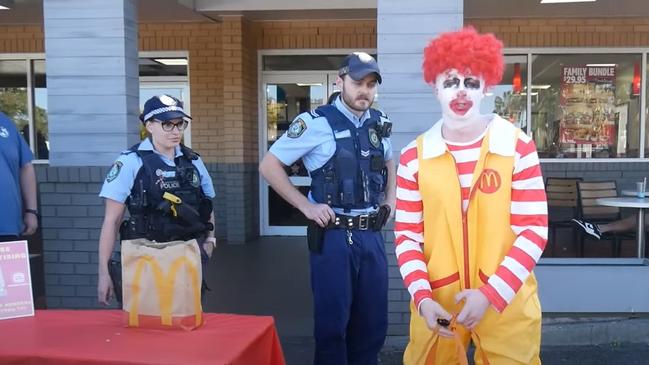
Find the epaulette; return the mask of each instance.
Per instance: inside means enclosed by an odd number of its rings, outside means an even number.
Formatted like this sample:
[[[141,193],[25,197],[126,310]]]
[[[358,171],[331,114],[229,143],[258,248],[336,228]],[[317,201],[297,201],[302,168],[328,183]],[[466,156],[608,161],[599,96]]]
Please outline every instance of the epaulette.
[[[140,145],[140,143],[138,143],[132,146],[128,149],[122,152],[121,151],[121,155],[127,155],[133,153],[137,153]]]
[[[387,119],[389,119],[387,115],[383,110],[379,109],[374,109],[379,112],[381,117]]]
[[[186,158],[190,160],[199,160],[197,159],[201,156],[199,154],[190,148],[184,145],[185,144],[180,144],[181,151]]]

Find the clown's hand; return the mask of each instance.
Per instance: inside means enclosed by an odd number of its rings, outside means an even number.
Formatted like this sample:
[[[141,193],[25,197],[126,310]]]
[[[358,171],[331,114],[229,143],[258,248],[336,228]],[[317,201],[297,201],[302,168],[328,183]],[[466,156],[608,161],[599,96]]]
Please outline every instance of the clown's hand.
[[[440,336],[449,338],[453,337],[453,333],[447,328],[442,326],[438,323],[438,319],[443,319],[450,321],[452,317],[440,304],[435,301],[431,299],[424,299],[420,305],[420,315],[424,318],[429,329],[434,332],[439,334]]]
[[[490,304],[490,303],[486,296],[478,289],[466,289],[457,294],[455,298],[457,304],[464,299],[465,303],[457,318],[457,323],[461,324],[470,330],[473,330],[478,324],[483,317]]]

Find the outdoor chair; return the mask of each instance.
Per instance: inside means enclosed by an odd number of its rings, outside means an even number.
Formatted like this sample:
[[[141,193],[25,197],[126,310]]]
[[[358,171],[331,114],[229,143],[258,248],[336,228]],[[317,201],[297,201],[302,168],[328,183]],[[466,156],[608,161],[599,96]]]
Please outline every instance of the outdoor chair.
[[[599,205],[596,201],[599,198],[618,197],[617,185],[615,181],[580,181],[578,183],[580,202],[580,211],[579,218],[597,224],[607,223],[621,219],[621,211],[619,207],[612,207]],[[612,255],[619,258],[621,249],[621,239],[625,238],[627,239],[634,238],[635,234],[612,232],[601,237],[601,240],[610,240],[612,245]],[[582,231],[580,238],[579,254],[583,257],[584,253],[584,245],[585,235]]]
[[[579,216],[579,192],[577,184],[582,178],[560,178],[550,177],[546,179],[545,187],[548,205],[548,213],[549,243],[550,252],[553,257],[555,256],[556,234],[558,228],[570,228],[573,239],[573,243],[577,243],[577,231],[571,219]]]

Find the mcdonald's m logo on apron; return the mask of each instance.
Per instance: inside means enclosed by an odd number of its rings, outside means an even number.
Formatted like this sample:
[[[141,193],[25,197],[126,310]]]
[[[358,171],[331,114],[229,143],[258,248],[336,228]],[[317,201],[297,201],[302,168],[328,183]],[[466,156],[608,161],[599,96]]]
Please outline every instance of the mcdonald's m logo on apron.
[[[477,182],[479,188],[482,193],[488,194],[495,193],[500,188],[501,184],[501,178],[499,174],[496,170],[490,169],[486,169],[482,171],[482,172]]]

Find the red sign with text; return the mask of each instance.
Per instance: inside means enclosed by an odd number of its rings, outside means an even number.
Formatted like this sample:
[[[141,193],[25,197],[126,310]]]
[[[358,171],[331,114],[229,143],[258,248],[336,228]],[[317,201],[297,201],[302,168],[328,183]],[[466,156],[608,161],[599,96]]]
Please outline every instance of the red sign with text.
[[[28,249],[26,241],[0,242],[0,320],[5,319],[30,316],[34,316],[34,311]]]

